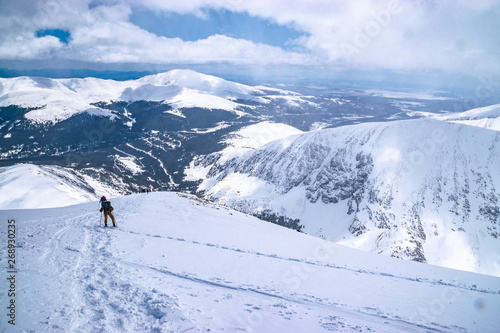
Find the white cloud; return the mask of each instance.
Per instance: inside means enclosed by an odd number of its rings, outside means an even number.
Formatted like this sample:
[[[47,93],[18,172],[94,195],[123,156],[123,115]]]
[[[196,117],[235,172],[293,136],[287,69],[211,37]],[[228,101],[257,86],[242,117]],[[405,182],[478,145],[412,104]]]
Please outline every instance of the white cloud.
[[[270,19],[282,24],[290,25],[309,34],[296,41],[307,48],[316,57],[332,65],[372,69],[384,68],[400,70],[439,70],[464,72],[479,71],[500,71],[500,48],[497,35],[500,30],[500,0],[416,0],[412,1],[394,0],[358,0],[354,1],[334,0],[317,0],[313,1],[295,0],[198,0],[179,2],[155,0],[136,1],[130,0],[131,4],[146,6],[150,8],[181,12],[199,12],[203,7],[216,8],[223,8],[235,11],[245,11],[252,15]]]
[[[97,1],[89,10],[89,1],[76,1],[50,0],[34,2],[25,0],[3,3],[0,15],[0,59],[68,59],[99,62],[176,63],[190,63],[225,62],[244,64],[312,64],[363,69],[388,69],[408,71],[442,70],[453,72],[500,72],[500,48],[497,35],[500,30],[500,0],[417,0],[413,1],[393,0],[382,1],[370,0],[345,1],[341,0],[317,0],[313,1],[295,0],[193,0],[189,1],[135,0],[122,1],[108,0]],[[244,12],[304,31],[306,35],[293,42],[305,47],[306,53],[287,52],[279,48],[246,40],[217,35],[193,42],[157,36],[128,22],[131,11],[138,7],[194,14],[202,17],[207,8]],[[35,38],[36,29],[64,28],[71,32],[71,41],[67,45],[50,36]]]
[[[4,33],[0,38],[0,59],[46,59],[55,58],[108,63],[119,62],[146,63],[184,63],[230,62],[242,64],[271,64],[275,63],[298,64],[306,64],[312,61],[310,55],[287,52],[277,47],[256,43],[246,40],[217,35],[193,42],[179,39],[157,36],[134,25],[128,21],[131,9],[128,5],[120,4],[88,8],[88,3],[81,1],[68,2],[51,0],[39,2],[37,12],[17,8],[16,18],[4,23]],[[41,38],[35,37],[35,30],[52,28],[66,29],[71,32],[71,41],[66,45],[54,37],[48,36]],[[187,10],[193,10],[192,6]]]

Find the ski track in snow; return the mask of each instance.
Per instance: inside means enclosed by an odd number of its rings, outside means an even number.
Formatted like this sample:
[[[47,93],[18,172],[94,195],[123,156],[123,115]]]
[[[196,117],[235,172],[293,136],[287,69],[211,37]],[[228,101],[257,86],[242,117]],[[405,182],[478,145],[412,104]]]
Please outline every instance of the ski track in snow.
[[[168,311],[170,320],[175,324],[185,320],[179,311],[168,306],[173,302],[167,295],[160,293],[155,294],[141,289],[132,281],[123,280],[126,275],[121,265],[109,250],[112,240],[117,237],[118,229],[102,228],[102,217],[100,226],[95,224],[96,211],[76,216],[66,215],[58,219],[66,221],[55,225],[60,228],[55,232],[45,244],[44,253],[37,259],[41,266],[46,268],[40,272],[42,276],[62,268],[63,281],[71,281],[69,296],[69,303],[65,304],[54,312],[53,317],[63,317],[70,320],[67,331],[72,332],[89,332],[89,322],[93,323],[91,332],[109,332],[128,331],[161,332],[165,331],[178,332],[184,331],[190,327],[171,327],[167,322],[159,322],[156,318],[163,317]],[[73,232],[79,233],[82,229],[84,233],[78,248],[73,245],[63,245],[64,239]],[[122,210],[126,214],[133,214],[137,206],[133,204]],[[70,262],[67,257],[68,251],[79,254],[74,262]],[[53,325],[51,329],[58,330],[60,325]],[[162,312],[159,308],[165,308]]]
[[[347,304],[343,300],[299,290],[295,292],[288,291],[272,283],[259,284],[258,279],[247,283],[222,275],[213,275],[188,265],[181,267],[190,271],[180,271],[167,261],[161,265],[138,261],[118,251],[116,245],[127,240],[136,240],[141,250],[158,241],[176,248],[186,245],[201,249],[195,253],[213,253],[216,257],[221,250],[242,261],[269,267],[295,263],[333,271],[346,271],[350,274],[404,281],[420,285],[443,286],[495,296],[497,291],[476,289],[472,286],[411,277],[344,266],[339,266],[224,245],[185,238],[151,233],[147,227],[143,233],[127,228],[130,221],[145,223],[142,218],[149,194],[130,197],[114,206],[118,228],[102,228],[103,221],[97,224],[98,210],[94,203],[82,205],[57,216],[44,213],[30,221],[19,240],[23,247],[39,254],[30,270],[42,279],[29,282],[24,288],[30,292],[42,290],[41,284],[52,284],[42,296],[49,295],[55,299],[41,301],[48,310],[44,320],[34,323],[34,327],[42,331],[61,332],[197,332],[224,327],[229,331],[266,332],[275,330],[268,328],[261,330],[263,324],[275,321],[283,326],[282,321],[290,327],[302,320],[315,323],[320,331],[398,332],[455,332],[466,331],[463,327],[430,323],[412,322],[382,308],[368,306],[360,307]],[[35,297],[27,314],[36,317],[37,310]],[[176,204],[168,202],[163,208],[175,212]],[[222,314],[226,324],[220,324],[221,319],[216,313],[229,310],[233,312]],[[298,325],[297,332],[318,330]],[[176,208],[182,215],[190,205]],[[196,213],[190,211],[183,217],[194,218]],[[200,206],[198,202],[191,207]]]
[[[151,306],[152,295],[134,285],[133,281],[124,281],[122,277],[126,276],[109,249],[113,235],[111,230],[86,226],[86,238],[84,256],[75,270],[75,277],[78,281],[75,292],[76,304],[80,304],[75,310],[74,318],[70,332],[85,331],[89,318],[94,324],[94,329],[98,331],[111,331],[124,330],[132,324],[127,322],[132,316],[133,322],[142,323],[143,327],[137,327],[133,329],[154,331],[161,329],[161,325],[149,322],[148,318],[151,314],[155,317],[154,310]],[[166,306],[172,302],[166,295],[159,295],[155,301]]]
[[[208,243],[202,243],[197,241],[180,238],[170,237],[171,236],[164,237],[157,235],[136,233],[132,231],[123,231],[133,234],[150,237],[161,238],[181,242],[186,242],[201,246],[211,247],[223,250],[230,251],[253,256],[264,257],[276,260],[285,261],[332,269],[349,271],[362,274],[382,276],[397,279],[422,283],[433,285],[437,285],[469,290],[473,290],[482,293],[495,295],[499,293],[500,291],[496,291],[480,289],[476,289],[475,287],[466,285],[459,285],[436,280],[431,280],[423,278],[414,278],[406,276],[399,276],[388,273],[371,271],[363,269],[356,269],[345,266],[339,266],[306,260],[302,260],[294,258],[289,258],[283,257],[273,254],[267,254],[259,252],[247,251],[238,248],[234,248]],[[151,269],[164,273],[166,273],[185,278],[189,278],[185,276],[180,276],[174,273],[160,270],[146,266]],[[221,285],[221,287],[235,288],[229,286]]]
[[[300,295],[300,298],[295,298],[283,296],[278,294],[247,287],[230,285],[202,279],[182,274],[180,274],[163,269],[159,269],[145,265],[139,265],[134,263],[126,262],[128,265],[142,269],[148,269],[158,273],[189,281],[198,284],[221,289],[227,289],[231,292],[237,292],[242,293],[248,296],[250,294],[258,297],[259,298],[267,299],[273,302],[282,301],[298,305],[309,309],[313,308],[330,311],[334,310],[337,314],[340,313],[348,314],[351,316],[355,316],[360,314],[369,316],[376,320],[380,320],[380,316],[375,314],[358,310],[351,310],[345,305],[330,301],[329,299],[323,299],[308,295]],[[392,326],[396,326],[400,323],[407,325],[413,325],[415,324],[408,321],[384,317]],[[440,331],[435,328],[423,325],[417,325],[418,327],[433,331]]]

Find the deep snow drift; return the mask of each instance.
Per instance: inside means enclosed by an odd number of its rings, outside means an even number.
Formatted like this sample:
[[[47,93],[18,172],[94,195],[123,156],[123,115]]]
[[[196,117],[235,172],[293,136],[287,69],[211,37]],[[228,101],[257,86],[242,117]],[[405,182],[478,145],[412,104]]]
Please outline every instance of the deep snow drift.
[[[149,193],[112,199],[119,228],[104,228],[100,225],[97,202],[52,209],[2,211],[2,217],[16,220],[16,289],[17,316],[15,330],[3,318],[0,322],[0,331],[101,332],[238,332],[324,332],[328,331],[367,332],[494,332],[499,326],[498,311],[500,304],[500,279],[492,277],[399,260],[351,249],[249,217],[191,196],[169,193]],[[5,311],[7,303],[5,270],[7,249],[4,241],[0,248],[4,276],[0,280],[1,295],[0,306]]]
[[[429,119],[378,123],[369,123],[324,130],[286,137],[254,150],[248,150],[229,159],[216,153],[197,160],[186,173],[190,176],[197,175],[203,181],[199,187],[211,199],[244,212],[254,214],[280,215],[292,219],[299,219],[306,233],[360,249],[428,263],[500,276],[500,255],[497,250],[500,245],[499,223],[500,181],[500,133],[486,129]]]

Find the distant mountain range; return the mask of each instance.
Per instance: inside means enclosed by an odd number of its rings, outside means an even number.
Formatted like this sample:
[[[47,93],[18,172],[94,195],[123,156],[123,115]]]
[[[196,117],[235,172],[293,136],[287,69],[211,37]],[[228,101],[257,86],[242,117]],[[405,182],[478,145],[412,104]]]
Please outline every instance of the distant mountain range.
[[[311,87],[302,87],[300,92],[267,86],[248,86],[188,70],[176,70],[147,76],[136,80],[116,81],[93,78],[75,79],[55,79],[35,77],[19,77],[0,80],[0,136],[3,140],[0,146],[0,166],[9,166],[16,163],[32,163],[72,168],[112,186],[122,193],[133,192],[143,187],[166,190],[195,190],[196,184],[185,181],[184,170],[196,156],[217,152],[226,147],[225,138],[247,126],[261,122],[282,123],[306,131],[368,121],[380,121],[421,117],[416,111],[422,108],[437,112],[456,103],[454,99],[428,93],[396,94],[392,97],[385,97],[389,92],[377,91],[333,90]]]
[[[0,79],[1,88],[0,93],[0,106],[6,106],[15,105],[35,109],[25,114],[26,118],[32,121],[54,123],[67,119],[77,114],[84,112],[112,117],[114,115],[107,109],[94,104],[98,103],[152,101],[168,104],[174,109],[198,107],[202,108],[235,111],[238,106],[237,100],[265,103],[270,100],[262,97],[269,93],[273,95],[280,93],[284,96],[298,94],[270,88],[266,91],[187,70],[175,70],[170,72],[147,76],[136,80],[118,81],[93,78],[75,79],[56,79],[33,77],[24,77],[5,79]]]

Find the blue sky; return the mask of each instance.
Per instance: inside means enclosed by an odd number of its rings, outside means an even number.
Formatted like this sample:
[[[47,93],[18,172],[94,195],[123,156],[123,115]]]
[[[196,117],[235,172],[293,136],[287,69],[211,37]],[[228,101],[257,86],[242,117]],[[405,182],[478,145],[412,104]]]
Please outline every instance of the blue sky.
[[[193,14],[181,14],[173,12],[160,12],[141,8],[132,11],[130,18],[130,22],[145,30],[160,36],[171,38],[180,38],[185,41],[194,41],[207,38],[213,35],[224,35],[235,38],[248,40],[257,43],[261,43],[279,47],[285,50],[290,50],[297,49],[299,45],[294,45],[288,42],[309,34],[303,31],[298,31],[286,25],[280,25],[270,20],[252,16],[245,12],[232,12],[225,9],[217,10],[211,9],[205,10],[203,17]]]
[[[292,42],[297,38],[308,35],[307,32],[295,30],[292,26],[280,25],[270,20],[252,16],[245,12],[234,12],[224,9],[217,10],[209,9],[203,11],[203,16],[188,13],[182,14],[173,12],[155,11],[144,8],[134,8],[131,12],[129,21],[138,27],[155,35],[170,38],[179,38],[185,41],[193,41],[202,40],[214,35],[223,35],[237,39],[242,39],[257,43],[275,46],[287,51],[301,50],[305,51],[303,47]],[[36,31],[35,37],[53,36],[58,38],[62,43],[67,44],[70,40],[71,32],[67,30],[55,29],[42,29]]]
[[[167,0],[0,0],[0,68],[67,67],[72,69],[87,67],[96,70],[162,70],[168,68],[204,66],[222,68],[269,68],[273,69],[302,68],[304,72],[331,73],[331,77],[340,71],[351,71],[371,73],[388,72],[416,75],[432,74],[481,76],[500,75],[500,44],[498,36],[500,29],[500,0],[413,0],[352,0],[193,0],[187,1]]]
[[[71,36],[70,31],[58,29],[40,29],[35,32],[35,37],[40,38],[47,36],[53,36],[59,39],[62,43],[67,44],[70,42],[70,38]]]

